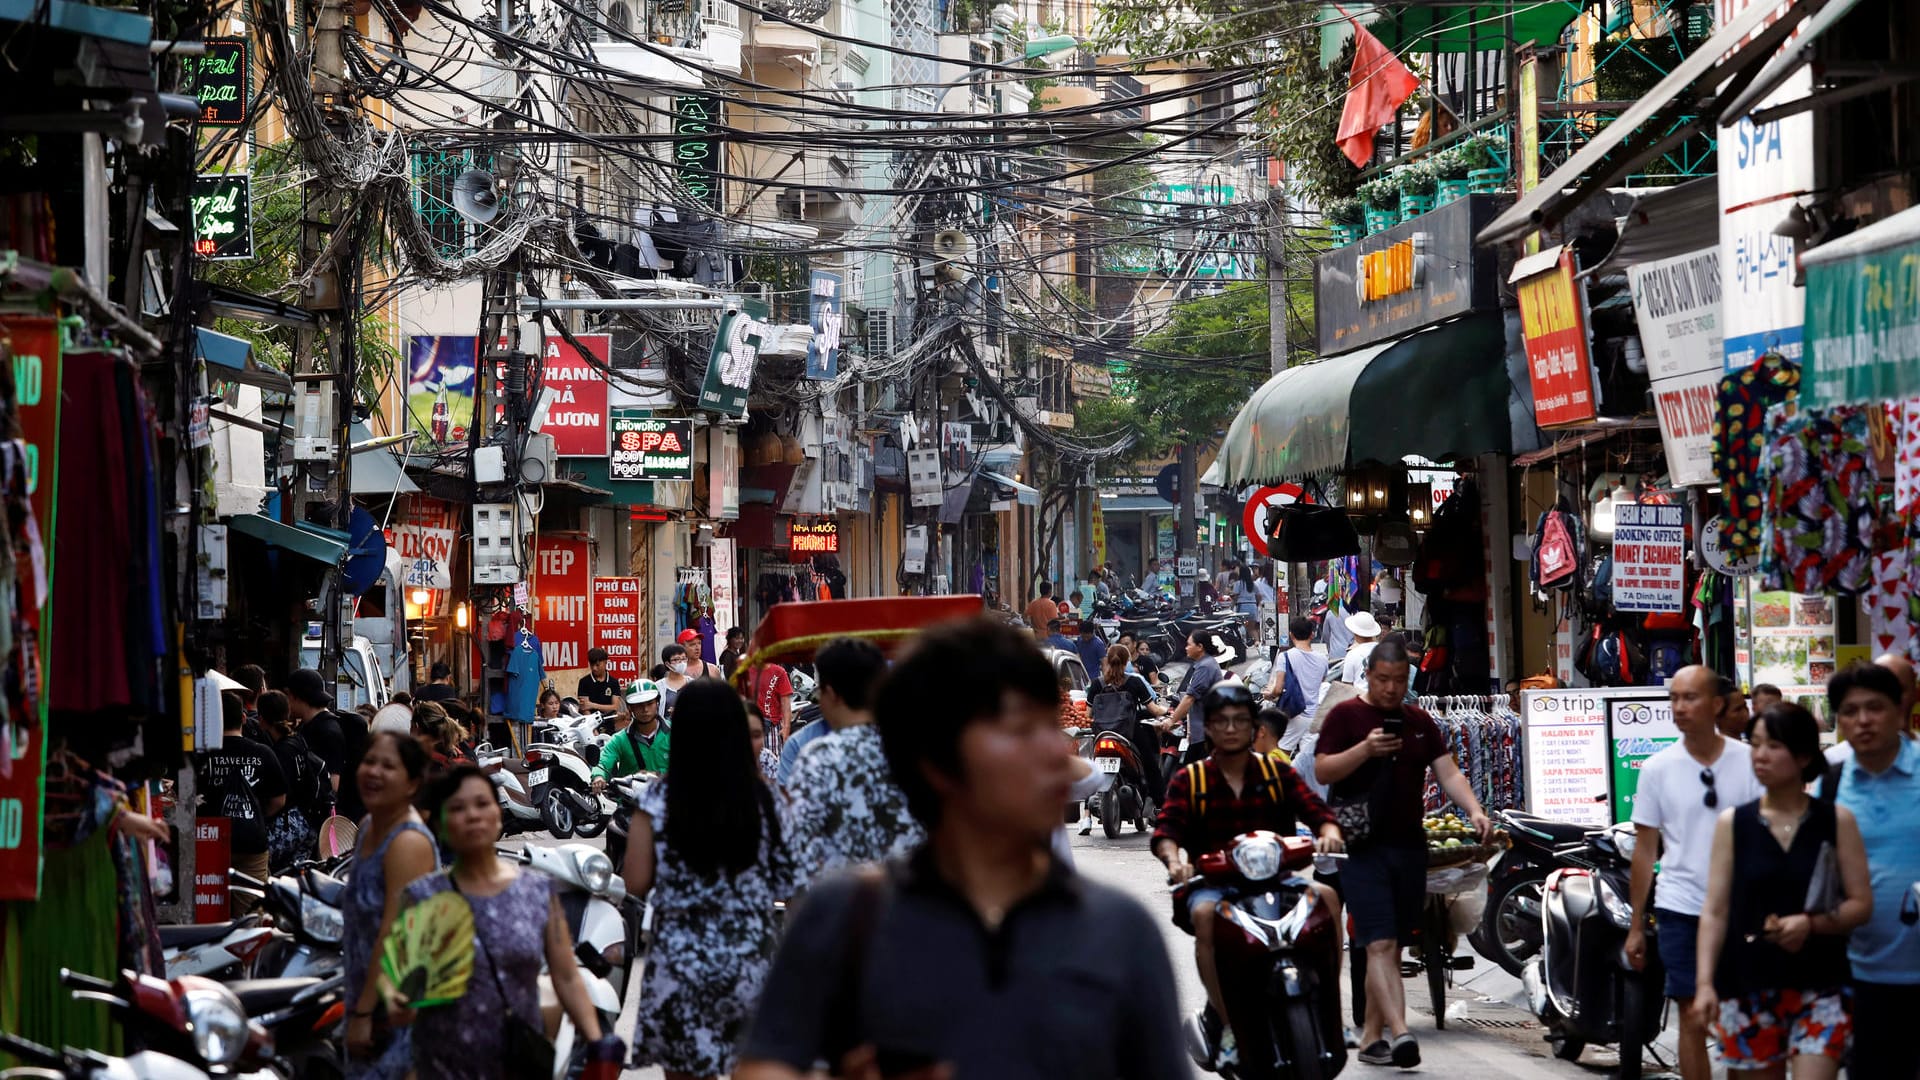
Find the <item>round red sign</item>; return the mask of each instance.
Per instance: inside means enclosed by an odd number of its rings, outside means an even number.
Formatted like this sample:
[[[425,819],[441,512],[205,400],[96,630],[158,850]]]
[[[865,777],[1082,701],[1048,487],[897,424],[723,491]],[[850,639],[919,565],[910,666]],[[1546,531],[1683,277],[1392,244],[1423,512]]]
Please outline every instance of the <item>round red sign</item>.
[[[1243,515],[1243,530],[1255,551],[1264,558],[1269,555],[1267,542],[1274,511],[1279,507],[1296,502],[1314,502],[1312,498],[1300,485],[1289,482],[1258,489],[1247,501]]]

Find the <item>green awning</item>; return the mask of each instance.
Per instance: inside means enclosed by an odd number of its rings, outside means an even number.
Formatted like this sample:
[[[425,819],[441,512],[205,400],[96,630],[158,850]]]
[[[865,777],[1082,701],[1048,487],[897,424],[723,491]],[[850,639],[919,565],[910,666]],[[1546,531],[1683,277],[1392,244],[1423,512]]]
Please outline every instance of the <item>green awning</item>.
[[[1413,454],[1437,461],[1512,450],[1504,325],[1497,312],[1463,317],[1393,341],[1282,371],[1257,390],[1233,421],[1214,464],[1201,481],[1230,488],[1340,471],[1363,461],[1396,463]]]
[[[349,549],[350,539],[347,534],[307,523],[285,524],[266,514],[235,515],[228,523],[232,531],[257,538],[272,546],[298,554],[329,566],[338,565]]]
[[[1803,254],[1801,261],[1806,273],[1805,334],[1803,352],[1802,404],[1811,407],[1898,400],[1920,394],[1920,292],[1913,267],[1920,266],[1920,208],[1912,208]]]
[[[1556,0],[1541,2],[1519,1],[1453,5],[1346,5],[1344,13],[1354,15],[1371,33],[1396,54],[1440,52],[1505,51],[1506,18],[1511,13],[1513,43],[1533,42],[1541,46],[1553,45],[1581,10],[1581,4]],[[1338,7],[1329,4],[1321,9],[1321,59],[1324,66],[1337,58],[1351,34],[1352,24]]]

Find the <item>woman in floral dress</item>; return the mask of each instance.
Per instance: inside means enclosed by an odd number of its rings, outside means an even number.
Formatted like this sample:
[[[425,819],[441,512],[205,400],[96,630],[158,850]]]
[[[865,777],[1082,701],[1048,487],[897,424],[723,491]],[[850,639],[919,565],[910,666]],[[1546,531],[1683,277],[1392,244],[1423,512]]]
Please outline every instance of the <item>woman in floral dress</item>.
[[[655,913],[654,945],[639,1008],[635,1063],[662,1065],[668,1080],[697,1080],[728,1075],[736,1063],[736,1045],[757,1004],[776,947],[774,904],[795,891],[793,864],[781,836],[774,795],[763,778],[752,747],[744,703],[729,686],[716,680],[696,680],[678,698],[673,769],[663,781],[647,788],[633,820],[624,874],[629,893],[649,897]]]

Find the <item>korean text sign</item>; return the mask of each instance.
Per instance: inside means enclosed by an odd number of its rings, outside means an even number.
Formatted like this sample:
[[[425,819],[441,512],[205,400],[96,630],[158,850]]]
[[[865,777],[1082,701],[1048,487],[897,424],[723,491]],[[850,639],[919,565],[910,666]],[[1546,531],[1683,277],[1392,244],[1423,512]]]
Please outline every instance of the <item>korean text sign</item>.
[[[1541,428],[1589,420],[1598,414],[1590,363],[1583,289],[1575,278],[1574,254],[1567,248],[1551,268],[1520,281],[1516,288],[1537,422]]]

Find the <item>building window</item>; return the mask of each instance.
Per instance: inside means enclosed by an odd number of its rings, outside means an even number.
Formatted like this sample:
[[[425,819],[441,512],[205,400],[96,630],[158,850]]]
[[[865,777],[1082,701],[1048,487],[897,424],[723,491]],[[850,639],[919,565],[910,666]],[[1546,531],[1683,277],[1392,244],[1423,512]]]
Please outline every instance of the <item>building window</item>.
[[[413,154],[414,204],[439,254],[444,258],[455,259],[471,256],[478,248],[480,227],[461,216],[455,208],[454,187],[458,176],[470,169],[493,170],[493,155],[471,151],[443,152],[418,150]]]

